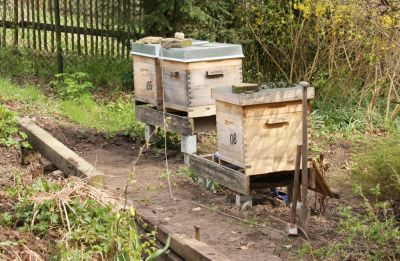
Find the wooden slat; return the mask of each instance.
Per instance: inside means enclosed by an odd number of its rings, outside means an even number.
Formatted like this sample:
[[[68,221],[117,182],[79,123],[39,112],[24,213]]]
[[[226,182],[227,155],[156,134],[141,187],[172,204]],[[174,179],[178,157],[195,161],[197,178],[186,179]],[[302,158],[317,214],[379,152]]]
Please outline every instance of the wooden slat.
[[[46,0],[42,0],[42,6],[43,22],[45,24],[47,24],[47,20],[46,18],[47,14],[46,7]],[[44,48],[47,52],[48,48],[47,37],[47,31],[45,28],[44,33],[43,40],[44,44]]]
[[[31,31],[29,27],[25,27],[27,28],[27,44],[28,48],[31,48]],[[27,19],[26,21],[29,23],[30,21],[30,1],[28,0],[26,2],[27,11],[26,9]]]
[[[99,30],[99,12],[98,8],[99,8],[98,4],[98,0],[95,0],[95,20],[96,30]],[[96,48],[95,55],[99,55],[99,35],[96,35]]]
[[[87,57],[88,53],[88,47],[87,30],[87,7],[86,0],[81,0],[83,1],[82,6],[83,14],[83,18],[84,36],[84,52]]]
[[[110,0],[106,0],[106,13],[105,11],[106,18],[105,27],[107,32],[106,41],[106,55],[109,56],[110,54],[110,37],[109,33],[110,29]]]
[[[249,177],[241,173],[209,160],[193,154],[188,154],[188,165],[191,170],[195,171],[196,174],[202,177],[210,179],[217,182],[217,183],[234,191],[245,195],[249,195],[250,193]]]
[[[64,0],[64,25],[62,26],[67,27],[68,23],[68,1],[66,0]],[[67,32],[64,32],[64,37],[65,49],[64,49],[67,54],[68,52],[68,48],[69,50],[68,45],[69,40],[68,42],[68,36]],[[61,31],[61,27],[60,25],[60,29]],[[61,32],[63,32],[62,30]]]
[[[69,3],[69,9],[70,23],[73,29],[75,29],[74,25],[74,21],[73,4],[74,0],[70,0]],[[71,35],[71,47],[73,53],[75,49],[75,30],[72,30]]]
[[[177,132],[182,134],[193,135],[194,133],[194,125],[193,120],[186,117],[176,115],[169,113],[165,113],[167,120],[168,118],[168,123],[166,126],[168,131]],[[152,126],[157,126],[164,127],[164,121],[163,112],[155,109],[149,108],[144,106],[140,106],[136,105],[135,107],[136,117],[137,120]]]
[[[2,45],[5,46],[6,46],[6,19],[7,21],[6,13],[7,9],[6,0],[3,0],[2,7],[3,7],[3,11],[2,16],[3,22],[2,39]]]
[[[24,3],[25,1],[22,0],[20,6],[19,4],[20,8],[20,20],[25,20],[25,16]],[[24,40],[26,39],[25,29],[23,28],[21,28],[21,33],[23,41]],[[25,45],[25,42],[24,43]]]
[[[50,24],[54,24],[54,16],[53,11],[54,13],[53,5],[53,1],[51,0],[49,0],[49,4],[50,20]],[[54,36],[55,30],[51,30],[50,40],[51,44],[51,52],[54,52],[55,50],[55,38]]]
[[[89,0],[89,14],[90,24],[90,28],[94,28],[94,22],[93,5],[93,1],[91,0]],[[90,34],[90,50],[91,56],[94,56],[94,35],[92,34]]]
[[[19,31],[18,24],[18,0],[14,0],[14,7],[13,5],[14,11],[14,45],[18,45],[18,36],[19,32],[18,29]]]
[[[37,48],[36,37],[36,24],[38,23],[33,23],[32,26],[32,35],[33,49],[35,49]],[[34,21],[35,21],[35,1],[33,0],[31,0],[31,7],[30,5],[31,11],[31,20]]]
[[[111,30],[114,30],[115,28],[115,9],[114,0],[111,0],[111,18],[109,15],[109,19],[111,19]],[[115,54],[115,39],[113,36],[111,39],[111,56],[114,56]]]
[[[101,29],[105,30],[104,29],[104,20],[105,22],[104,18],[106,14],[105,13],[106,11],[104,7],[104,3],[105,2],[101,1],[102,5],[101,3],[101,9],[100,11],[101,17],[100,23]],[[104,54],[104,39],[103,35],[100,39],[100,50],[102,57]]]
[[[76,14],[77,28],[80,28],[81,16],[81,9],[80,0],[76,0],[77,9],[76,10]],[[81,35],[80,31],[77,31],[77,49],[78,55],[81,55]]]
[[[41,14],[40,9],[40,0],[36,0],[36,22],[39,23],[40,23],[40,18]],[[42,50],[42,42],[41,31],[39,30],[37,30],[38,44],[39,50]]]

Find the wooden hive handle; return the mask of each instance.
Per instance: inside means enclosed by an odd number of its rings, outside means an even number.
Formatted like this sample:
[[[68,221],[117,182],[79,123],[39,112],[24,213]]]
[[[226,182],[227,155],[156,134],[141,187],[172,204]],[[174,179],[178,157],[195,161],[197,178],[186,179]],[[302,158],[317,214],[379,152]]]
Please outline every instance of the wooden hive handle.
[[[206,73],[206,77],[209,78],[219,78],[224,76],[224,75],[223,71],[217,70],[215,71],[207,71]]]
[[[173,79],[179,79],[179,72],[177,71],[173,72],[171,72],[170,77]]]
[[[274,125],[282,125],[290,123],[288,122],[290,121],[286,118],[276,118],[274,119],[267,119],[265,123],[265,124],[269,126]]]

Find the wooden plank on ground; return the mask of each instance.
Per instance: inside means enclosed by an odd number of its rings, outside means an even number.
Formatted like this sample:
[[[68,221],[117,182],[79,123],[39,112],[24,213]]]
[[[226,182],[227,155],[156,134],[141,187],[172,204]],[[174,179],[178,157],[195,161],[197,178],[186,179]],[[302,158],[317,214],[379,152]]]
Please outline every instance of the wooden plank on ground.
[[[137,212],[136,215],[136,219],[140,220],[139,224],[142,224],[145,229],[150,232],[155,230],[157,231],[156,236],[157,240],[158,240],[164,244],[170,235],[170,247],[173,251],[186,260],[195,261],[224,261],[230,260],[225,256],[214,249],[207,244],[203,242],[199,241],[195,239],[186,238],[182,235],[177,233],[172,232],[167,226],[160,223],[152,212],[144,210],[141,210],[141,213]]]
[[[217,183],[234,191],[245,195],[249,195],[250,193],[249,177],[244,174],[224,166],[212,161],[193,154],[188,154],[188,164],[189,168],[196,172],[196,174],[202,177],[210,179],[217,182]]]
[[[194,125],[193,120],[186,117],[176,115],[169,113],[164,113],[167,120],[166,128],[168,131],[177,132],[182,134],[193,135],[193,131]],[[164,119],[163,112],[155,109],[143,106],[139,106],[135,106],[136,118],[137,120],[149,125],[163,127],[164,125]]]
[[[27,118],[23,118],[18,120],[21,130],[27,134],[29,143],[45,157],[49,160],[60,170],[67,175],[72,175],[90,179],[95,178],[94,182],[102,182],[102,178],[97,177],[104,177],[103,173],[99,171],[93,166],[55,138],[49,133],[38,126]]]

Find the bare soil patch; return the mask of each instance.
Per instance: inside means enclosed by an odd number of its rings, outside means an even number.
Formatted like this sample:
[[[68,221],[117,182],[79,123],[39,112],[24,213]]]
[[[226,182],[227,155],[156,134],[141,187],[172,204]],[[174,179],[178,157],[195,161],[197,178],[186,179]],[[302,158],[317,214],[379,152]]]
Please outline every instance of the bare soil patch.
[[[285,222],[289,222],[289,209],[280,202],[270,197],[268,190],[259,192],[255,196],[257,202],[262,203],[244,212],[234,205],[234,193],[227,189],[219,187],[217,194],[205,189],[185,175],[176,174],[182,166],[182,154],[169,150],[168,165],[171,175],[171,188],[173,197],[171,200],[166,172],[165,158],[162,152],[149,149],[144,151],[137,162],[135,172],[132,171],[132,164],[137,158],[141,144],[132,142],[127,136],[119,135],[109,138],[96,131],[78,128],[71,124],[55,124],[46,119],[39,119],[39,123],[56,137],[106,174],[106,184],[110,190],[117,190],[122,195],[128,179],[132,179],[136,181],[128,190],[128,200],[132,201],[137,209],[148,209],[152,211],[155,217],[171,228],[174,232],[183,234],[188,237],[194,237],[194,225],[201,226],[201,239],[234,260],[246,260],[250,257],[254,260],[278,260],[296,259],[298,248],[303,240],[288,238],[285,231],[286,226]],[[310,222],[310,239],[313,246],[317,247],[326,245],[333,238],[337,235],[336,229],[338,224],[337,206],[356,203],[359,198],[352,196],[350,185],[343,185],[348,183],[348,168],[351,145],[345,141],[329,145],[326,149],[326,157],[331,163],[331,167],[327,174],[328,183],[337,188],[344,196],[339,200],[331,200],[324,216],[316,215],[312,216]],[[309,201],[311,206],[315,196],[311,193]]]

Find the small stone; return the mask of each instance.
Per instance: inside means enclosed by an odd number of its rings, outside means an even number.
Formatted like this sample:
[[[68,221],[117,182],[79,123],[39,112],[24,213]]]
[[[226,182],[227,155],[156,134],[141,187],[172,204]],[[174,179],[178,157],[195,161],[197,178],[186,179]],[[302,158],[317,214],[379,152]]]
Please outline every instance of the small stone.
[[[192,209],[193,212],[198,211],[202,210],[201,209],[200,207],[197,207]]]

